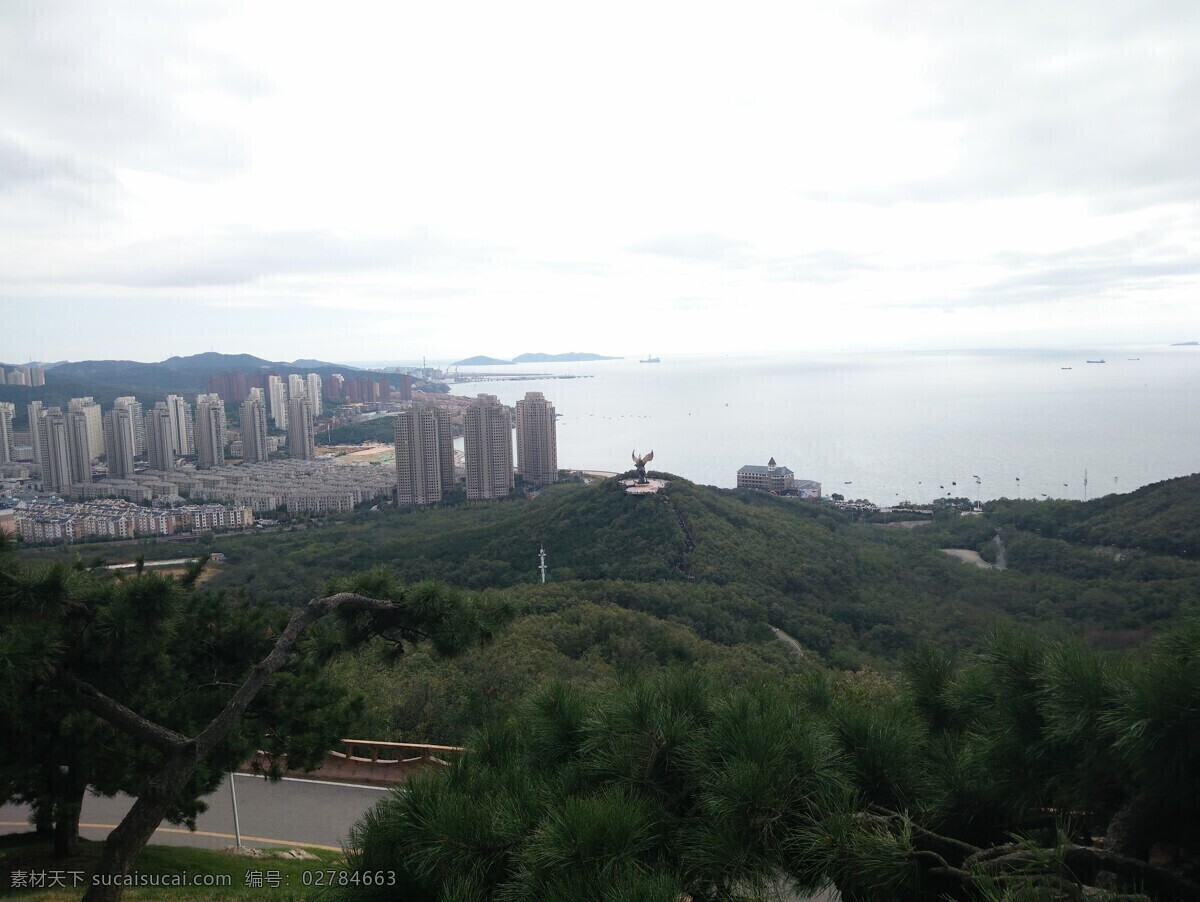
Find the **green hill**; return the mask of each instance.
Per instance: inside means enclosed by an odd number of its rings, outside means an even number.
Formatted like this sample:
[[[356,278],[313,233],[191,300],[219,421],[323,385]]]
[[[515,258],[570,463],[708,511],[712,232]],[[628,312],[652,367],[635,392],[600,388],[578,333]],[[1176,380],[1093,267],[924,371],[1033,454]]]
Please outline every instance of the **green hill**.
[[[1200,555],[1200,473],[1149,485],[1128,494],[1113,494],[1087,502],[1068,502],[996,501],[987,506],[992,519],[1043,535],[1057,537],[1073,542],[1113,546],[1172,555]]]

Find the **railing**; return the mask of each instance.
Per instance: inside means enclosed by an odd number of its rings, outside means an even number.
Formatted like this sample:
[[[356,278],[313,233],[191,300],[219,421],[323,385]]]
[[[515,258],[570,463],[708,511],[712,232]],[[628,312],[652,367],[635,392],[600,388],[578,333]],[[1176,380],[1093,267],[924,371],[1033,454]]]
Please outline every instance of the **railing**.
[[[328,751],[323,763],[313,770],[292,772],[287,768],[286,757],[271,762],[262,750],[246,765],[256,771],[278,765],[287,774],[338,781],[376,783],[387,785],[405,782],[412,773],[426,767],[449,767],[452,758],[465,750],[461,747],[418,743],[409,743],[353,739],[344,739],[339,742],[339,749]]]
[[[345,751],[332,750],[329,755],[350,761],[380,765],[413,764],[418,763],[448,766],[450,762],[446,759],[465,750],[461,747],[427,744],[350,739],[344,739],[339,742]],[[355,754],[365,749],[370,752],[366,756]],[[415,755],[405,756],[405,752],[415,752]]]

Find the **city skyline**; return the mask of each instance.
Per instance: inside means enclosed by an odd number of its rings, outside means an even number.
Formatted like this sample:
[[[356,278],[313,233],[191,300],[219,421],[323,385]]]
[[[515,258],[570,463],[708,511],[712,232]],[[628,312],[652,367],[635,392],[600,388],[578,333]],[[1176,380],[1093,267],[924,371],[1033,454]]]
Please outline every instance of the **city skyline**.
[[[1194,2],[930,5],[765,3],[742,11],[667,3],[652,10],[620,5],[601,18],[550,6],[386,8],[351,1],[334,16],[302,4],[110,4],[73,8],[13,0],[0,13],[0,261],[0,360],[160,359],[218,349],[283,361],[314,354],[331,361],[418,360],[579,348],[615,355],[1162,344],[1200,339],[1194,293],[1200,269],[1200,180],[1192,87],[1200,77],[1200,9]],[[134,323],[171,323],[151,340]]]

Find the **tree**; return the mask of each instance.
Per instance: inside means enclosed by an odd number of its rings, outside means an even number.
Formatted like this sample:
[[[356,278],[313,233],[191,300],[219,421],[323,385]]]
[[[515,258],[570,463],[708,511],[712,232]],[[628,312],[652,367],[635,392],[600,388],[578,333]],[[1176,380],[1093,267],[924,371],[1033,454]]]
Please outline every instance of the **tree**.
[[[469,743],[471,750],[445,775],[419,776],[374,809],[352,834],[351,864],[362,871],[395,870],[399,887],[349,889],[352,898],[628,899],[729,898],[789,881],[811,888],[825,881],[820,869],[793,869],[797,847],[817,842],[821,820],[831,811],[851,812],[852,792],[831,735],[796,718],[797,707],[779,690],[721,692],[691,672],[675,668],[644,680],[629,680],[589,698],[565,684],[552,684],[533,694],[518,720],[485,726]]]
[[[323,683],[318,666],[345,644],[381,637],[398,648],[426,637],[441,651],[450,652],[484,633],[491,621],[459,596],[433,584],[404,589],[382,571],[330,585],[330,592],[295,612],[284,625],[279,609],[233,603],[151,573],[122,580],[63,566],[34,571],[19,565],[0,545],[0,676],[5,682],[0,718],[23,730],[0,761],[6,795],[33,801],[39,825],[53,824],[64,854],[70,854],[83,793],[89,785],[101,792],[127,791],[138,799],[105,845],[97,874],[124,875],[163,818],[191,822],[200,810],[198,798],[257,748],[266,748],[276,762],[284,754],[292,766],[314,763],[345,728],[347,715],[353,711]],[[309,626],[336,612],[341,630],[325,629],[300,649],[299,640]],[[118,899],[120,887],[92,886],[87,899]],[[283,687],[271,679],[280,670]]]
[[[906,687],[871,674],[801,677],[794,685],[722,690],[688,672],[669,671],[585,695],[556,684],[532,694],[519,717],[481,729],[451,772],[420,777],[373,809],[353,832],[352,865],[364,874],[395,870],[400,887],[351,887],[348,898],[479,899],[723,899],[769,897],[785,884],[801,889],[832,883],[847,902],[907,899],[949,900],[1082,898],[1187,900],[1200,898],[1200,888],[1184,872],[1091,840],[1127,799],[1141,798],[1161,817],[1139,836],[1195,850],[1195,699],[1200,623],[1184,620],[1149,661],[1113,667],[1069,643],[1037,642],[1015,633],[997,634],[983,653],[957,666],[943,653],[928,647],[909,660]]]

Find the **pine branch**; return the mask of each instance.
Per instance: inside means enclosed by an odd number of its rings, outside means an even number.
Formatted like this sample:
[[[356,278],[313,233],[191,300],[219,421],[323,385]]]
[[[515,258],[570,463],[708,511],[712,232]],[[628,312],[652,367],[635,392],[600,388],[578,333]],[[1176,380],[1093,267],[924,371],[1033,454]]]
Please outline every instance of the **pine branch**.
[[[136,739],[157,750],[170,753],[181,750],[196,741],[148,719],[106,695],[90,684],[63,670],[57,670],[51,683],[66,691],[80,706]]]

